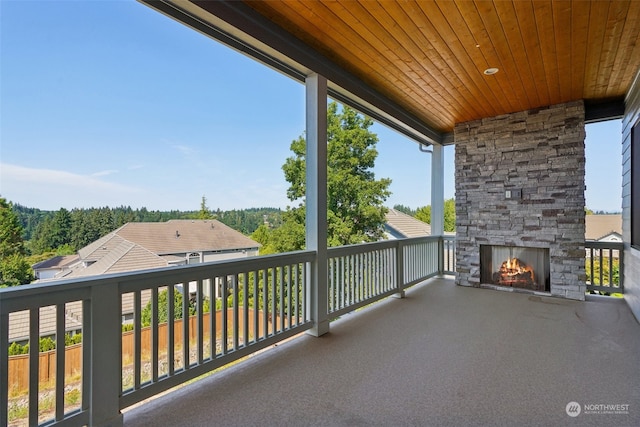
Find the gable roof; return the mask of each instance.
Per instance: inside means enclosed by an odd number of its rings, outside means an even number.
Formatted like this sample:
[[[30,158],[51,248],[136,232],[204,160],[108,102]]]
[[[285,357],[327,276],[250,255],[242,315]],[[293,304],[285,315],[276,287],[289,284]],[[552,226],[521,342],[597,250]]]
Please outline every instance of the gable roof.
[[[80,258],[78,254],[72,254],[74,255],[59,256],[55,256],[46,260],[37,263],[32,265],[32,269],[36,270],[37,269],[43,270],[44,269],[62,269],[69,266],[75,262],[77,262]]]
[[[622,237],[622,218],[621,214],[612,214],[610,215],[585,215],[585,240],[599,240],[613,233],[616,233]]]
[[[165,267],[170,266],[166,260],[142,247],[126,240],[121,239],[117,236],[113,236],[109,243],[117,241],[120,243],[110,249],[98,249],[91,254],[93,259],[98,260],[85,268],[76,269],[66,276],[66,278],[98,275]],[[103,257],[97,258],[97,252],[104,250]]]
[[[216,220],[171,220],[166,222],[154,223],[127,223],[114,232],[117,236],[139,245],[158,255],[203,251],[217,251],[260,248],[260,244],[254,241],[228,226]]]
[[[419,237],[431,235],[431,225],[426,223],[395,209],[389,209],[386,215],[386,228],[396,237],[404,237],[408,238],[413,237]]]
[[[84,268],[77,268],[65,273],[64,278],[80,277],[166,267],[174,264],[178,260],[185,260],[183,254],[194,252],[220,252],[258,249],[260,244],[216,220],[172,220],[167,222],[157,223],[128,223],[79,250],[78,255],[85,265]]]

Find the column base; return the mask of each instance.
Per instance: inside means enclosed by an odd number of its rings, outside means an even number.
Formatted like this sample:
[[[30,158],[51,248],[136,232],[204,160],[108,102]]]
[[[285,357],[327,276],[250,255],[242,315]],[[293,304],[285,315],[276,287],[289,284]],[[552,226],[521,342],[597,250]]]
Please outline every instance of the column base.
[[[315,337],[319,337],[329,332],[329,320],[325,320],[318,323],[313,327],[307,331],[306,330],[306,334],[311,335]]]

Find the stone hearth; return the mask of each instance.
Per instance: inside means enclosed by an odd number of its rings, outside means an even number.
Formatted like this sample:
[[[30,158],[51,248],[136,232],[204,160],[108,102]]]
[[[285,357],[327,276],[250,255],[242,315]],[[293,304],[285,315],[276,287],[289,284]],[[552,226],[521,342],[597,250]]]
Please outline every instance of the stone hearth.
[[[549,250],[550,294],[583,301],[585,293],[584,240],[585,191],[584,104],[580,101],[459,124],[455,128],[455,149],[457,261],[456,283],[460,285],[480,287],[482,283],[480,271],[480,245],[540,248]]]

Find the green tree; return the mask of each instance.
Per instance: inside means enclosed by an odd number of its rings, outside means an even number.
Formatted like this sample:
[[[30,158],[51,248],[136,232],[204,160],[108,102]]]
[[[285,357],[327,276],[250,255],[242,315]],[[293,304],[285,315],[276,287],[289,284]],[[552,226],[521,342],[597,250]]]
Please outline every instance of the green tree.
[[[305,224],[305,214],[304,207],[300,207],[296,209],[289,209],[283,213],[283,224],[276,229],[272,230],[269,242],[269,246],[265,249],[265,252],[272,253],[281,253],[304,249],[306,233]]]
[[[414,210],[407,206],[405,206],[401,204],[397,204],[393,206],[393,209],[411,216],[415,216],[416,214],[416,210]]]
[[[109,207],[102,208],[80,209],[74,209],[71,213],[72,221],[70,242],[72,246],[79,249],[93,242],[103,236],[109,233],[115,229],[116,223],[113,212]]]
[[[158,293],[158,313],[157,317],[159,323],[166,323],[168,319],[168,291],[165,290]],[[177,290],[179,289],[174,289],[174,320],[181,319],[183,318],[182,308],[183,294]],[[150,300],[141,312],[141,322],[143,326],[150,326],[152,319],[152,309],[151,302]],[[196,313],[197,309],[195,301],[189,301],[189,315],[193,315]],[[203,302],[203,313],[209,312],[210,308],[210,303],[208,298],[205,298]]]
[[[214,218],[209,208],[206,203],[206,198],[203,194],[201,201],[200,209],[196,215],[196,219],[207,220],[205,219],[210,219]]]
[[[271,231],[266,224],[262,224],[250,235],[251,239],[261,244],[260,253],[262,255],[270,254],[271,253],[275,253],[271,249],[270,243],[271,241]]]
[[[451,232],[455,231],[455,223],[456,219],[455,208],[455,199],[451,198],[444,201],[444,232]],[[431,224],[431,207],[432,206],[428,205],[423,207],[418,208],[416,212],[415,218],[426,223]]]
[[[373,121],[360,115],[354,110],[345,106],[340,111],[337,103],[332,102],[328,105],[327,116],[327,171],[328,243],[330,247],[379,240],[383,235],[383,227],[387,210],[383,205],[390,193],[389,189],[390,179],[375,179],[373,169],[378,153],[375,146],[378,141],[377,135],[370,131]],[[291,184],[287,191],[288,198],[293,202],[300,201],[299,205],[283,213],[283,225],[272,232],[271,245],[277,252],[304,249],[305,209],[304,200],[306,185],[306,142],[302,136],[291,143],[292,157],[287,158],[283,168],[285,179]]]
[[[428,224],[431,224],[431,207],[432,206],[428,205],[427,206],[421,207],[417,209],[415,217],[417,219]]]
[[[62,207],[55,215],[52,222],[51,239],[51,248],[55,249],[64,245],[70,244],[71,229],[72,221],[70,212]]]
[[[456,216],[455,207],[455,199],[451,198],[444,201],[444,232],[451,232],[455,231]]]
[[[42,352],[50,351],[55,349],[55,342],[52,338],[48,337],[43,337],[45,338],[40,338],[39,343],[39,351]]]
[[[30,266],[25,257],[26,253],[23,237],[22,238],[23,230],[18,218],[11,206],[4,198],[0,198],[0,287],[9,286],[14,286],[29,283],[33,278],[33,273]]]
[[[22,238],[23,230],[17,216],[13,210],[11,204],[4,199],[0,197],[0,258],[14,254],[25,255],[25,249],[23,237]]]
[[[72,230],[72,217],[70,212],[62,208],[55,213],[53,217],[46,217],[39,223],[34,232],[32,244],[32,248],[35,253],[39,253],[56,250],[59,247],[71,244]]]
[[[133,211],[130,206],[126,207],[122,206],[114,210],[115,227],[118,228],[127,223],[131,222],[135,222],[138,220],[135,213]]]
[[[34,278],[32,269],[25,256],[18,254],[13,254],[0,259],[0,287],[5,286],[15,286],[30,283]]]

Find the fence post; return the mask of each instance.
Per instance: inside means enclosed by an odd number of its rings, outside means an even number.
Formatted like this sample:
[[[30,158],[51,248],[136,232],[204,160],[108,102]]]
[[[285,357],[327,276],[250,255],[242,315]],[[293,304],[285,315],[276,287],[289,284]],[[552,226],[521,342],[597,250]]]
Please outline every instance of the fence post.
[[[89,327],[90,335],[89,339],[90,351],[89,365],[90,377],[89,385],[90,421],[90,426],[113,427],[121,427],[123,423],[123,416],[120,412],[119,403],[119,397],[121,390],[121,341],[122,337],[121,320],[121,304],[118,283],[114,282],[102,282],[92,287]]]

